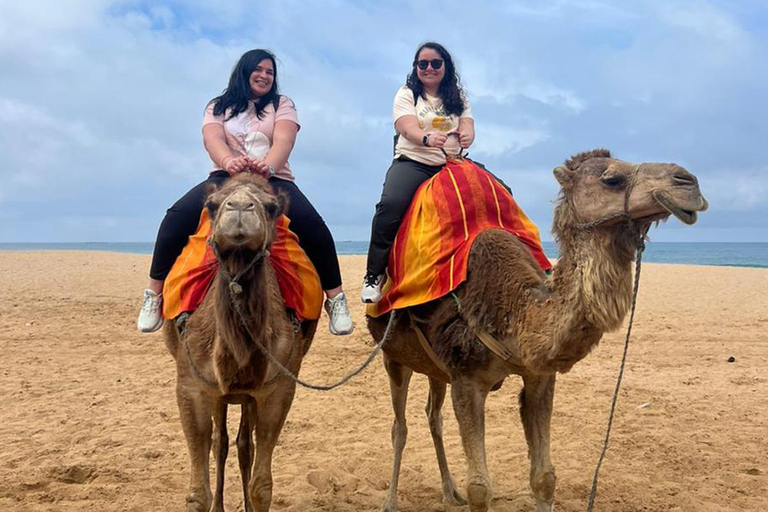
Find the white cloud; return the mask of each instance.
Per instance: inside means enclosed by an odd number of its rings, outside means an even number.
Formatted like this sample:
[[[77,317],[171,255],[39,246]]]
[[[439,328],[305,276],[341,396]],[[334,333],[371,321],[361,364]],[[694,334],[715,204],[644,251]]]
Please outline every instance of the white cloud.
[[[265,46],[277,52],[282,90],[297,102],[302,129],[291,159],[300,184],[338,235],[366,233],[392,151],[392,98],[408,72],[416,45],[435,38],[452,50],[473,105],[478,136],[471,152],[509,183],[528,212],[546,233],[556,188],[549,169],[569,155],[586,147],[607,146],[628,156],[671,155],[673,160],[696,163],[714,212],[748,212],[752,218],[768,215],[762,138],[766,132],[764,84],[768,75],[758,64],[768,59],[768,36],[753,22],[766,14],[760,3],[654,2],[622,3],[594,0],[517,1],[503,4],[481,0],[468,9],[465,1],[446,0],[438,10],[428,3],[361,3],[348,0],[317,1],[273,0],[235,0],[223,3],[180,0],[74,0],[66,2],[31,0],[0,3],[0,176],[2,180],[0,241],[61,239],[62,232],[71,240],[152,240],[164,209],[190,186],[204,178],[211,164],[201,144],[200,123],[204,104],[223,89],[232,66],[243,50]],[[39,204],[22,199],[29,196],[57,208],[58,216],[44,217]]]

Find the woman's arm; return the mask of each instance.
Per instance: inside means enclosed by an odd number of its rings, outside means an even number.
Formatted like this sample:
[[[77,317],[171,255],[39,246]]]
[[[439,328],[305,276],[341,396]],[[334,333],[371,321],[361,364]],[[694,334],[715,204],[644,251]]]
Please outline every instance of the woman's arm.
[[[459,136],[459,141],[461,148],[466,149],[470,147],[473,142],[475,137],[474,124],[474,120],[468,117],[464,117],[459,119],[459,124],[458,128]]]
[[[248,161],[246,157],[234,154],[227,144],[226,139],[225,129],[223,125],[215,123],[210,123],[203,126],[203,140],[204,146],[214,164],[220,167],[230,174],[235,174],[244,171],[248,165]]]
[[[282,169],[285,165],[295,144],[297,134],[299,127],[295,122],[287,120],[279,120],[275,122],[271,147],[263,161],[253,163],[255,170],[268,178],[270,174],[269,168],[271,167],[275,171]]]
[[[428,134],[428,146],[438,148],[443,147],[447,138],[447,134],[440,132],[427,132],[421,129],[416,115],[406,115],[397,119],[395,126],[397,133],[404,137],[414,144],[421,146],[423,143],[423,137]]]

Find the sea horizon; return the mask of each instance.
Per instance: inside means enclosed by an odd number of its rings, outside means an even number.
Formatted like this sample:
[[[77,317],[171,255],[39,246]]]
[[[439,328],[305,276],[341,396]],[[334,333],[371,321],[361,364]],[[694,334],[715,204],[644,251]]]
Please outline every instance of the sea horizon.
[[[768,268],[768,242],[651,242],[646,245],[643,261],[653,263]],[[39,242],[37,243],[0,243],[0,251],[103,251],[136,254],[152,254],[153,242],[55,242],[49,243]],[[366,255],[369,241],[336,241],[338,255]],[[544,241],[543,246],[546,253],[551,258],[558,258],[557,244],[551,241]]]

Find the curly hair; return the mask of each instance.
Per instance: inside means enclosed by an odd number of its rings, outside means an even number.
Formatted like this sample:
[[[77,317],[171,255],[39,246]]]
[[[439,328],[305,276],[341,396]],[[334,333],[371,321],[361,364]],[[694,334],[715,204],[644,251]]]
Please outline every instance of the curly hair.
[[[464,112],[465,106],[465,94],[460,83],[460,78],[456,70],[454,63],[450,54],[443,46],[435,42],[426,42],[419,46],[415,54],[411,72],[408,76],[406,82],[406,86],[413,92],[414,102],[420,97],[424,98],[425,94],[423,85],[418,77],[417,70],[417,63],[419,54],[423,49],[428,48],[437,52],[443,60],[445,65],[445,74],[438,88],[438,94],[442,101],[447,114],[460,116]]]
[[[278,90],[278,79],[276,61],[273,53],[263,49],[254,49],[243,54],[233,68],[227,87],[220,95],[212,99],[209,104],[213,104],[213,115],[219,115],[228,114],[225,120],[232,119],[249,108],[249,101],[254,100],[258,118],[263,119],[264,110],[271,102],[276,111],[279,105],[280,97]],[[255,99],[250,86],[250,76],[263,59],[268,59],[272,62],[274,73],[272,86],[267,94]]]

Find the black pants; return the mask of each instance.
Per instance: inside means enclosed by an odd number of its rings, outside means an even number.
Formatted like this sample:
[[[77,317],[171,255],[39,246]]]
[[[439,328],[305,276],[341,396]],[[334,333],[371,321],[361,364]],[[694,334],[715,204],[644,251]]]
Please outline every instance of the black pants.
[[[389,253],[402,220],[416,191],[420,185],[441,170],[443,166],[430,166],[401,156],[393,161],[386,174],[381,197],[376,209],[373,219],[367,262],[367,272],[377,275],[383,274],[387,266]]]
[[[380,201],[376,206],[376,210],[372,223],[372,229],[367,261],[367,271],[375,275],[383,274],[387,266],[389,253],[403,218],[416,192],[420,185],[441,170],[443,166],[430,166],[401,156],[395,159],[387,172]],[[511,189],[501,180],[494,175],[495,179],[511,193]],[[472,161],[477,165],[487,171],[483,164]]]
[[[288,194],[290,202],[287,214],[291,221],[290,228],[297,236],[300,244],[315,267],[320,277],[322,288],[328,290],[341,286],[341,276],[334,242],[331,234],[323,219],[295,183],[273,177],[269,179],[270,185],[277,190],[283,190]],[[168,210],[160,226],[154,248],[150,274],[151,279],[164,280],[190,237],[195,232],[209,187],[222,185],[230,176],[224,171],[215,171],[205,180],[191,189]]]

